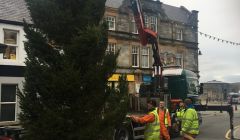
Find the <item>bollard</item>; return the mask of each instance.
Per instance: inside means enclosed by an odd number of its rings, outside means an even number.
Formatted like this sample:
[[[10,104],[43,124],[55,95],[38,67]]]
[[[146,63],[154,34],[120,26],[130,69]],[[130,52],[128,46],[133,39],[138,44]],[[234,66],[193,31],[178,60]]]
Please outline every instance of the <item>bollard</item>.
[[[237,104],[235,104],[235,111],[237,111]]]

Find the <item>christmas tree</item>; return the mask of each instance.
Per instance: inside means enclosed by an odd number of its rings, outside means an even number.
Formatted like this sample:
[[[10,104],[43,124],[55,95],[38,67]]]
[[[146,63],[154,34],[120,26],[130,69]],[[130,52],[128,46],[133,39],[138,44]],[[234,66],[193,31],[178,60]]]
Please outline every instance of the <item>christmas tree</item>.
[[[106,53],[106,49],[108,44],[108,33],[106,24],[103,19],[105,8],[105,0],[26,0],[33,22],[33,24],[25,23],[24,28],[26,35],[25,49],[27,53],[25,80],[23,91],[19,92],[21,113],[19,117],[22,125],[26,130],[25,139],[28,140],[91,140],[112,139],[113,130],[115,126],[122,122],[126,114],[128,106],[128,86],[124,77],[119,82],[119,86],[115,88],[109,86],[108,79],[116,71],[118,52],[114,53]]]

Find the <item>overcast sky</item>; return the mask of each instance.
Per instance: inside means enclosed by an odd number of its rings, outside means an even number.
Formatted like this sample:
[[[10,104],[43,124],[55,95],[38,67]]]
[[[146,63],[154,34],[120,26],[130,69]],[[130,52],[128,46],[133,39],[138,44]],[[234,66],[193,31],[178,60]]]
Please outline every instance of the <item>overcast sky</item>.
[[[190,10],[195,10],[199,11],[199,31],[222,39],[227,40],[234,42],[240,43],[240,0],[159,0],[166,4],[179,7],[179,6],[183,6]],[[199,56],[200,82],[205,82],[215,80],[232,83],[233,82],[240,82],[240,45],[236,46],[229,43],[223,43],[219,41],[207,38],[203,34],[202,37],[199,33],[199,47],[203,55]]]

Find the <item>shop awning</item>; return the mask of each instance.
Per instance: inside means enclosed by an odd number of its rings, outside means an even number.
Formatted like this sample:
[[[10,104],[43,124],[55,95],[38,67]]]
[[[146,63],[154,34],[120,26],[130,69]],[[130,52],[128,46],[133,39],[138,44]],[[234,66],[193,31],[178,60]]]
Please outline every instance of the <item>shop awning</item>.
[[[114,74],[107,80],[110,81],[119,81],[119,76],[120,78],[121,74]],[[131,74],[127,74],[127,81],[132,82],[130,81],[135,81],[134,77],[135,76]]]

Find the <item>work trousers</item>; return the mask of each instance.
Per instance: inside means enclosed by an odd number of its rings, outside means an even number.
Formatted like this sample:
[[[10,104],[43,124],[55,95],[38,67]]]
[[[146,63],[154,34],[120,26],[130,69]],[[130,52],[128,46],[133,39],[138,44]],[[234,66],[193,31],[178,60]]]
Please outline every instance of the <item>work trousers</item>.
[[[170,136],[168,130],[165,126],[166,125],[162,125],[161,124],[160,129],[161,140],[170,140]]]

